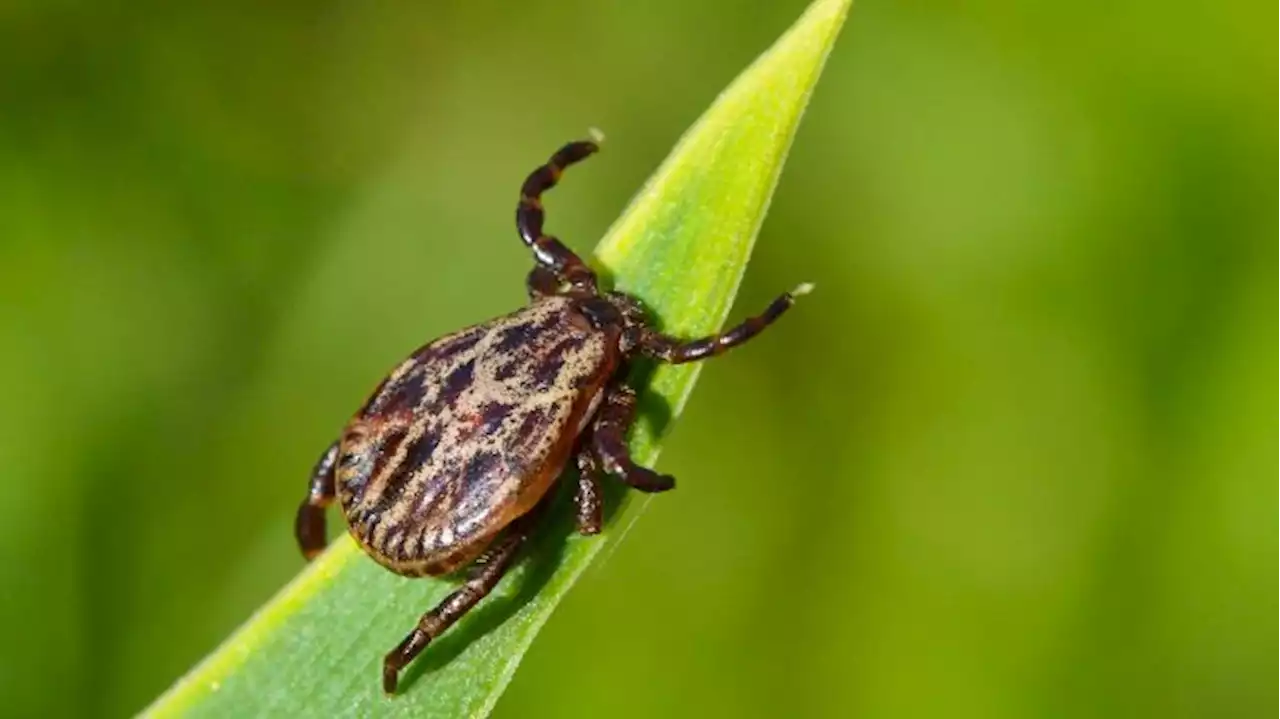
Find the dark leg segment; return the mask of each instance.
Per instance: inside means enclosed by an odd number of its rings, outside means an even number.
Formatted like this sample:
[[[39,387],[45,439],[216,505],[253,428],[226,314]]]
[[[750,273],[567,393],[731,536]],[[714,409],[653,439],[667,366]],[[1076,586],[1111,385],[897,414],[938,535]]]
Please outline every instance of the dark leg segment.
[[[594,141],[578,141],[567,144],[561,148],[544,164],[530,174],[521,188],[521,196],[516,212],[516,224],[523,241],[531,248],[538,264],[547,268],[578,290],[595,294],[595,274],[582,260],[555,237],[543,234],[544,212],[541,201],[542,193],[554,187],[559,180],[565,168],[584,159],[598,150],[600,146]]]
[[[578,450],[577,463],[579,471],[578,482],[574,498],[576,509],[576,519],[578,532],[582,535],[594,535],[600,533],[602,525],[603,495],[600,483],[600,471],[593,447],[585,444]]]
[[[541,265],[537,265],[527,274],[526,285],[529,297],[531,300],[543,297],[559,294],[561,285],[560,278],[550,269]]]
[[[661,492],[674,488],[675,482],[673,478],[634,464],[629,455],[625,440],[626,434],[634,419],[636,407],[636,392],[620,380],[610,388],[597,416],[592,434],[592,445],[606,472],[616,476],[631,487],[644,492]]]
[[[511,524],[507,530],[472,566],[466,581],[431,610],[422,616],[414,630],[384,658],[383,675],[384,693],[394,694],[397,688],[399,672],[421,653],[431,641],[443,633],[491,592],[510,568],[519,550],[541,518],[548,504],[544,501]]]
[[[322,455],[312,470],[307,498],[299,505],[295,521],[295,537],[305,558],[310,561],[326,547],[325,510],[335,499],[335,482],[334,471],[338,453],[338,442],[334,441]]]
[[[668,363],[676,364],[703,359],[720,354],[749,340],[775,321],[793,305],[796,297],[806,294],[812,290],[812,285],[806,283],[780,296],[771,303],[762,314],[747,319],[736,326],[720,334],[691,340],[684,340],[653,332],[643,335],[640,344],[643,353]]]

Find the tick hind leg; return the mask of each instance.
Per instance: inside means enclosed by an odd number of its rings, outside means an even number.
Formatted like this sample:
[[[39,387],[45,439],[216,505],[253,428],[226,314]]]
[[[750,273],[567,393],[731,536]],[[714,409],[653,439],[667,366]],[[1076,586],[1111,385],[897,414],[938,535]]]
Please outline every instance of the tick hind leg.
[[[556,238],[543,233],[544,212],[541,200],[542,193],[554,187],[558,182],[565,168],[588,157],[600,148],[596,140],[570,142],[555,152],[547,163],[534,170],[523,183],[516,213],[516,226],[525,244],[530,247],[539,266],[547,268],[556,277],[571,285],[575,291],[596,294],[596,279],[593,271],[574,253]],[[538,278],[539,292],[549,284],[545,278]],[[535,276],[530,274],[530,292],[534,292]]]
[[[643,353],[665,362],[675,364],[699,360],[718,355],[749,340],[775,321],[793,305],[796,298],[813,290],[812,284],[805,283],[778,297],[759,315],[747,319],[730,329],[719,334],[695,339],[679,339],[656,332],[647,332],[641,337],[640,348]]]
[[[644,492],[662,492],[674,488],[675,482],[674,478],[637,465],[631,459],[625,440],[627,432],[634,421],[636,409],[636,392],[620,381],[610,388],[597,416],[592,433],[592,447],[599,458],[606,472],[616,476],[631,487]]]
[[[399,672],[424,650],[431,641],[442,634],[474,607],[493,590],[512,565],[520,548],[526,541],[542,515],[547,502],[541,502],[534,509],[511,524],[506,531],[472,566],[464,583],[419,619],[417,626],[392,650],[384,657],[383,672],[383,688],[385,693],[394,694],[397,689]]]
[[[323,550],[326,544],[325,517],[325,509],[335,500],[335,479],[334,472],[338,451],[338,442],[334,441],[321,456],[312,470],[307,496],[299,506],[295,521],[295,536],[301,551],[307,560],[311,560]]]

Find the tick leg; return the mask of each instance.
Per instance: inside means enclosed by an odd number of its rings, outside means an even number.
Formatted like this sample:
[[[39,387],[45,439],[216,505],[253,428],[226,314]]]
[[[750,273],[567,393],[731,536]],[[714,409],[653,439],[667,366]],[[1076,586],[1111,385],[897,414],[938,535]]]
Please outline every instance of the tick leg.
[[[561,281],[554,271],[542,265],[537,265],[527,274],[526,285],[530,300],[548,296],[560,294]]]
[[[570,142],[554,153],[547,163],[534,170],[524,182],[516,212],[516,225],[524,242],[533,252],[536,262],[567,282],[577,291],[596,294],[596,279],[593,271],[574,253],[555,237],[543,234],[544,211],[541,201],[542,193],[554,187],[567,167],[588,157],[600,148],[595,140]]]
[[[626,433],[634,421],[636,406],[636,392],[621,381],[610,388],[597,416],[592,434],[592,445],[606,472],[616,476],[631,487],[644,492],[661,492],[674,488],[675,480],[671,476],[659,474],[637,465],[631,460],[625,440]]]
[[[578,481],[574,498],[576,509],[576,519],[578,532],[582,535],[595,535],[601,531],[602,523],[603,495],[600,484],[600,471],[594,448],[585,444],[577,453]]]
[[[399,672],[421,653],[427,645],[478,604],[498,583],[511,566],[518,551],[541,512],[536,509],[513,523],[506,534],[477,560],[464,584],[449,595],[434,608],[422,616],[414,630],[384,658],[383,675],[384,693],[394,694],[397,688]]]
[[[732,328],[719,334],[695,339],[679,339],[655,332],[645,333],[640,339],[640,349],[645,354],[665,362],[675,364],[699,360],[720,354],[749,340],[775,321],[793,305],[796,297],[806,294],[812,290],[812,285],[806,283],[776,298],[762,314],[749,318]]]
[[[321,456],[312,470],[307,496],[299,506],[295,521],[295,536],[304,557],[309,561],[321,552],[326,546],[325,516],[324,511],[335,499],[335,477],[334,472],[338,451],[338,442],[334,441]]]

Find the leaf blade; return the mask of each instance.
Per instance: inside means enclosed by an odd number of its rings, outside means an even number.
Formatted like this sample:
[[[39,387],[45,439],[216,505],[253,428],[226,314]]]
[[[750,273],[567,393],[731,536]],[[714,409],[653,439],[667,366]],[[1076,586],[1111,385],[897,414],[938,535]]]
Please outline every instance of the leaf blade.
[[[492,709],[530,644],[561,598],[601,551],[622,538],[645,504],[616,489],[610,493],[612,512],[607,530],[597,538],[572,538],[569,514],[558,511],[547,531],[533,541],[529,554],[480,607],[438,640],[404,673],[402,695],[391,701],[381,695],[378,679],[382,655],[402,637],[416,617],[453,589],[447,581],[398,579],[365,558],[345,534],[208,657],[144,711],[144,716],[410,715],[417,716],[484,716]],[[619,288],[643,299],[673,334],[693,336],[716,331],[728,314],[805,105],[851,4],[849,0],[816,0],[793,26],[730,85],[687,133],[596,248],[598,263]],[[646,409],[656,400],[665,403],[666,413],[644,412],[629,442],[636,461],[651,466],[657,458],[662,430],[682,410],[700,370],[697,363],[655,368],[644,394]]]

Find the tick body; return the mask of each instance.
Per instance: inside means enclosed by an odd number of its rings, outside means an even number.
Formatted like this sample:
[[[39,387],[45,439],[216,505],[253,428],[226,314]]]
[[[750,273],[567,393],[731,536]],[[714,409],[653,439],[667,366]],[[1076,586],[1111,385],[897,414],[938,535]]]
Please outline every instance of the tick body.
[[[383,688],[395,693],[399,671],[497,584],[532,531],[562,471],[572,460],[580,472],[575,493],[579,532],[592,535],[601,531],[601,474],[612,475],[640,491],[657,492],[674,488],[673,479],[632,463],[624,440],[635,413],[635,393],[625,382],[629,360],[640,355],[671,363],[705,359],[746,341],[780,316],[808,286],[781,295],[762,313],[719,335],[685,341],[656,332],[637,300],[623,293],[601,291],[592,270],[556,238],[543,234],[542,192],[556,184],[565,168],[599,149],[594,141],[566,144],[525,180],[516,213],[517,230],[536,260],[526,282],[531,304],[510,314],[439,338],[414,352],[386,377],[314,466],[307,495],[298,510],[295,532],[304,557],[313,558],[325,545],[324,509],[336,499],[354,538],[375,561],[401,576],[438,576],[469,568],[462,585],[423,617],[405,639],[384,658]]]

